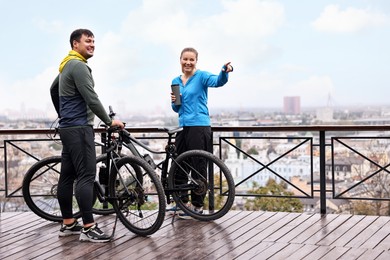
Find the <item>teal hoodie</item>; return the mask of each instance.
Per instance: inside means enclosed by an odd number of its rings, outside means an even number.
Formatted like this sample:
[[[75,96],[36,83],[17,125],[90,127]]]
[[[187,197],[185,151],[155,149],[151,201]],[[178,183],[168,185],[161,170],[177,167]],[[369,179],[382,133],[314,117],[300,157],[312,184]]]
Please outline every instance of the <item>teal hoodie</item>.
[[[179,114],[179,127],[188,126],[210,126],[210,118],[207,104],[208,102],[208,87],[220,87],[227,83],[229,74],[221,70],[218,76],[205,71],[197,70],[193,76],[188,79],[186,85],[183,85],[180,75],[172,80],[172,84],[180,84],[181,101],[181,105],[176,105],[172,102],[172,109]]]

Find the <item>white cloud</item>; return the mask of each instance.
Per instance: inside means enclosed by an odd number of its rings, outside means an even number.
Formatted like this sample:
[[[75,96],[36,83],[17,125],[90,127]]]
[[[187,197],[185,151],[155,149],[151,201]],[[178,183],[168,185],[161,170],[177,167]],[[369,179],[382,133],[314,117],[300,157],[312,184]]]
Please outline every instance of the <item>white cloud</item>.
[[[55,117],[55,110],[51,102],[50,93],[50,87],[58,70],[58,67],[52,67],[45,70],[33,78],[19,80],[9,84],[10,88],[10,91],[8,91],[5,99],[2,99],[2,106],[7,108],[8,114],[17,111],[23,112],[26,117],[30,116],[33,117],[38,114],[40,115],[44,114],[47,116]]]
[[[372,4],[373,8],[361,8],[352,0],[346,0],[347,8],[329,4],[312,24],[316,30],[332,32],[353,32],[377,26],[379,32],[363,44],[352,42],[350,37],[345,37],[325,47],[312,45],[312,35],[306,28],[313,11],[305,5],[273,0],[220,0],[216,1],[198,0],[143,0],[129,6],[124,6],[127,10],[120,13],[112,11],[112,6],[108,6],[104,19],[91,9],[90,16],[66,15],[61,12],[53,18],[45,13],[37,14],[35,9],[25,15],[25,20],[34,22],[23,23],[23,30],[34,32],[29,38],[30,51],[27,57],[24,47],[12,45],[7,53],[12,53],[3,65],[0,80],[1,107],[19,109],[22,102],[27,109],[34,107],[44,109],[50,107],[49,87],[57,72],[58,65],[69,49],[68,36],[73,27],[85,23],[90,24],[96,35],[96,55],[88,61],[92,69],[97,91],[105,108],[109,105],[125,107],[130,112],[145,109],[171,112],[169,102],[170,83],[172,78],[180,74],[179,55],[182,48],[192,46],[199,50],[198,68],[217,73],[224,62],[231,61],[234,68],[228,84],[221,89],[209,91],[209,107],[258,106],[282,107],[284,95],[300,95],[304,106],[326,104],[329,93],[335,97],[335,81],[338,93],[350,93],[350,99],[360,99],[354,91],[348,91],[351,87],[364,89],[373,77],[375,90],[369,93],[372,100],[385,97],[377,93],[385,93],[388,79],[385,69],[387,62],[383,54],[381,61],[374,59],[389,41],[386,33],[388,18],[379,4]],[[361,61],[358,67],[351,64],[351,56]],[[318,34],[316,40],[325,42],[327,35]],[[338,58],[331,65],[329,53]],[[346,52],[344,47],[353,45],[353,50]],[[339,98],[350,102],[344,94]],[[7,67],[12,62],[20,66]],[[376,72],[374,77],[370,76],[371,69]],[[45,49],[39,45],[43,38]],[[365,65],[369,73],[362,73]],[[311,44],[306,52],[305,44]],[[346,69],[349,73],[339,73]],[[320,3],[309,5],[317,7]]]
[[[316,30],[321,31],[341,33],[347,32],[356,32],[366,28],[382,26],[388,24],[390,18],[381,12],[372,10],[370,8],[360,9],[352,7],[348,7],[343,12],[338,5],[327,5],[319,17],[311,24]]]
[[[117,31],[107,32],[101,39],[97,39],[97,45],[95,55],[90,61],[97,88],[97,92],[104,102],[112,102],[118,98],[118,92],[122,100],[128,97],[129,109],[135,109],[143,104],[142,100],[147,99],[151,107],[165,106],[169,99],[170,83],[172,78],[180,74],[179,55],[182,48],[192,46],[198,49],[200,57],[197,67],[217,74],[224,62],[231,61],[236,71],[242,71],[231,76],[239,79],[246,78],[243,72],[256,71],[264,56],[269,55],[270,47],[265,43],[264,39],[276,32],[284,22],[284,9],[282,5],[273,1],[249,0],[241,0],[237,1],[227,0],[221,1],[223,8],[213,15],[207,16],[191,11],[198,2],[190,2],[191,7],[179,4],[181,0],[168,0],[160,2],[146,0],[137,9],[131,10]]]
[[[233,37],[249,39],[255,38],[260,39],[266,36],[268,36],[276,32],[279,27],[283,25],[284,21],[284,9],[283,5],[277,2],[273,1],[245,0],[237,1],[225,0],[221,2],[225,8],[225,11],[219,15],[213,16],[205,20],[206,22],[205,26],[208,24],[213,24],[217,25],[218,29]]]
[[[150,4],[148,0],[140,8],[131,11],[124,22],[120,33],[121,37],[136,38],[138,42],[152,44],[160,48],[165,47],[173,53],[178,54],[182,48],[189,46],[197,48],[200,53],[200,64],[210,68],[221,65],[228,58],[236,60],[241,59],[246,62],[256,62],[262,58],[271,47],[263,40],[277,31],[284,24],[284,6],[274,1],[246,0],[233,1],[227,0],[220,1],[223,7],[220,11],[209,16],[204,16],[184,6],[173,0],[163,1],[169,3],[161,4]]]
[[[41,30],[45,32],[50,32],[48,33],[55,32],[60,32],[62,29],[63,31],[63,22],[59,20],[55,20],[49,21],[42,18],[35,18],[33,21],[34,24]]]

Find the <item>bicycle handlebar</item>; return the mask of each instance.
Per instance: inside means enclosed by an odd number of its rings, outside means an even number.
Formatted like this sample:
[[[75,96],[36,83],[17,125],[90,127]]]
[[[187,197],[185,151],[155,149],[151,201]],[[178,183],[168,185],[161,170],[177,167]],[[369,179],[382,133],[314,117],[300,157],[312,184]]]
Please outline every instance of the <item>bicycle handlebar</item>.
[[[149,147],[138,140],[132,136],[131,135],[126,129],[122,129],[118,126],[109,127],[109,126],[103,124],[100,126],[102,126],[106,128],[108,133],[111,134],[116,132],[121,134],[126,139],[124,143],[131,143],[129,142],[135,143],[143,148],[148,151],[155,154],[162,154],[166,152],[164,151],[157,151],[153,150]],[[109,107],[109,114],[108,114],[111,119],[115,119],[114,118],[116,114],[113,110],[111,104]],[[170,130],[166,128],[162,128],[169,134],[172,135],[172,134],[177,132],[179,130],[177,129]]]

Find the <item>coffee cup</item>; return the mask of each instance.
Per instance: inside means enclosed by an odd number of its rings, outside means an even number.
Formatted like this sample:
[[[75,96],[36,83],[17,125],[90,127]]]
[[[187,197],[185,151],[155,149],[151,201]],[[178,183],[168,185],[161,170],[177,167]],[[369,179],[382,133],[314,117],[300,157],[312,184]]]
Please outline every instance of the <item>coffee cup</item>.
[[[176,98],[175,102],[173,103],[176,105],[181,105],[180,89],[180,85],[178,84],[172,84],[171,87],[172,91]]]

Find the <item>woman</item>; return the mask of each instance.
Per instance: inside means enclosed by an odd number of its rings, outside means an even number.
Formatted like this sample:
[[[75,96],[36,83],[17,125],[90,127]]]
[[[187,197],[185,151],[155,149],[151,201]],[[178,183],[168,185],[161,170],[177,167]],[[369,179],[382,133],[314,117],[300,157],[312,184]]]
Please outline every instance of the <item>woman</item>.
[[[181,53],[180,58],[181,69],[183,74],[177,77],[172,80],[172,85],[176,84],[180,84],[180,93],[181,105],[175,105],[176,97],[171,92],[172,109],[179,114],[179,126],[183,127],[183,131],[179,132],[176,137],[176,141],[177,153],[180,154],[189,150],[199,149],[208,151],[212,151],[211,129],[209,113],[207,104],[208,102],[208,87],[220,87],[227,83],[228,79],[228,73],[233,71],[233,67],[228,62],[224,64],[219,74],[215,75],[206,71],[198,70],[196,66],[198,59],[198,52],[193,48],[184,48]],[[191,202],[195,211],[202,212],[203,202],[203,197],[191,193]],[[186,183],[186,176],[182,176],[181,183]],[[194,165],[202,165],[198,162],[194,162]]]

